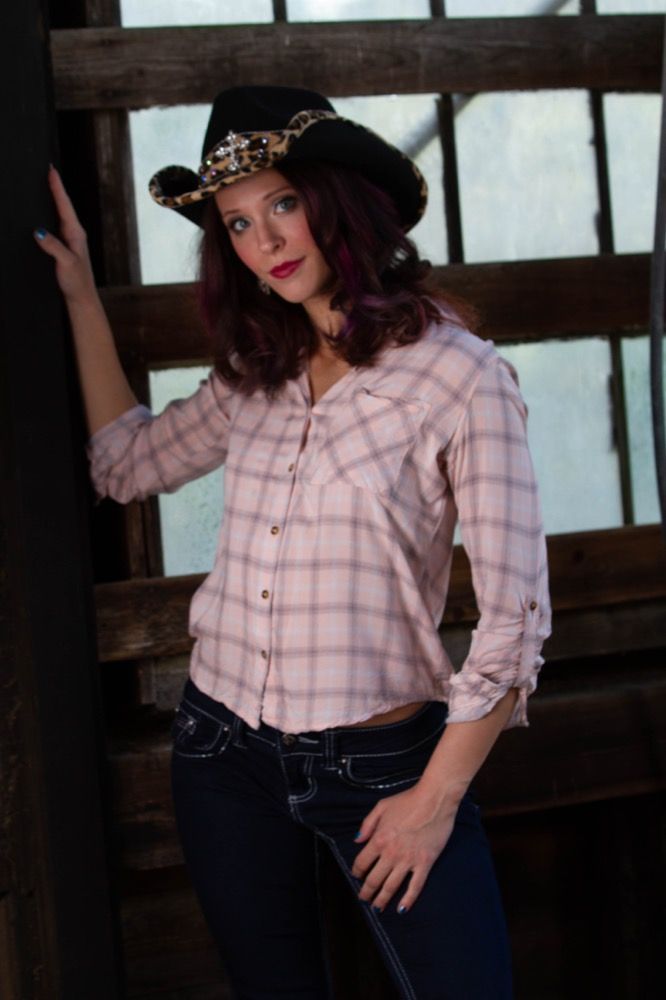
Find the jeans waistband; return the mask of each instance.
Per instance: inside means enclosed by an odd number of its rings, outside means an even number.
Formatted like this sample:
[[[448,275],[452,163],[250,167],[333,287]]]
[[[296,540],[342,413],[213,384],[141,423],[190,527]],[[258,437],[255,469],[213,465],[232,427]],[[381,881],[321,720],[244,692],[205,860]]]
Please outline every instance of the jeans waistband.
[[[428,703],[415,713],[404,720],[386,725],[359,727],[335,727],[319,731],[310,731],[296,734],[286,733],[261,721],[258,729],[251,728],[223,703],[216,701],[201,691],[189,677],[184,688],[184,700],[197,708],[232,727],[236,739],[244,740],[246,736],[254,736],[276,746],[288,747],[292,752],[302,752],[329,757],[339,754],[350,755],[370,755],[377,753],[403,752],[407,747],[416,745],[443,728],[448,711],[446,703],[434,701]]]

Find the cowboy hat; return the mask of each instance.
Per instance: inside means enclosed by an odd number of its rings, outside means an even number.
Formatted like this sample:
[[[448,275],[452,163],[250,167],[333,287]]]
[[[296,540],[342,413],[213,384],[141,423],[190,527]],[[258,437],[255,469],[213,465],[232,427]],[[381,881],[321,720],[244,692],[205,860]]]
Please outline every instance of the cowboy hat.
[[[395,203],[405,230],[414,226],[424,212],[427,198],[427,184],[415,163],[399,150],[366,127],[340,116],[326,98],[315,92],[298,88],[254,86],[240,86],[222,91],[214,101],[203,145],[202,160],[198,173],[186,167],[169,165],[158,171],[149,181],[149,191],[155,201],[178,212],[197,224],[202,225],[205,200],[221,188],[263,169],[298,159],[319,160],[354,168],[388,193]]]

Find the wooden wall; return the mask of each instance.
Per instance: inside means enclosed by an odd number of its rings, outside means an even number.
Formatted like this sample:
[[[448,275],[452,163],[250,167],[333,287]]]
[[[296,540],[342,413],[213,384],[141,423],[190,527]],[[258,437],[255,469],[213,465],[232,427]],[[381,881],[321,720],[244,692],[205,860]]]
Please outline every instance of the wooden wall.
[[[598,101],[603,90],[654,92],[659,87],[662,18],[646,15],[447,20],[434,0],[432,19],[421,21],[122,30],[116,0],[54,0],[51,6],[50,46],[63,171],[89,232],[97,273],[124,363],[141,398],[147,399],[147,367],[206,362],[207,356],[188,285],[141,286],[129,157],[128,108],[206,101],[222,87],[241,81],[309,86],[330,95],[439,92],[442,146],[449,152],[445,187],[452,263],[437,270],[442,284],[470,298],[484,315],[483,334],[501,343],[605,335],[614,345],[614,377],[622,390],[619,337],[643,333],[647,325],[649,256],[615,255],[602,234],[598,257],[476,265],[463,263],[450,94],[497,90],[587,87]],[[625,527],[549,538],[554,624],[539,692],[531,701],[530,728],[503,734],[477,781],[506,904],[514,952],[517,998],[541,1000],[596,996],[624,998],[656,996],[664,919],[660,888],[666,873],[664,841],[666,585],[664,549],[656,526],[632,526],[622,391],[616,394],[624,493]],[[95,511],[93,530],[98,652],[110,773],[108,833],[111,840],[127,995],[135,1000],[206,1000],[224,996],[218,965],[186,878],[174,832],[167,783],[169,712],[187,670],[186,608],[198,577],[162,577],[158,511],[153,502],[121,510],[107,503]],[[339,997],[349,1000],[393,996],[333,869],[324,869]],[[462,660],[476,613],[466,557],[457,551],[450,600],[442,627],[449,645]],[[606,146],[597,130],[596,157],[603,178]],[[7,920],[0,895],[0,937]]]

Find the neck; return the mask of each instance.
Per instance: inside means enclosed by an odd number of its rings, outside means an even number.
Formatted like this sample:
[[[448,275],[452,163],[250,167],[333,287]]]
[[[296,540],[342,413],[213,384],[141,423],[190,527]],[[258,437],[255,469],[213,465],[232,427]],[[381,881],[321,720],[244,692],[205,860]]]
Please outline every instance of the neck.
[[[332,360],[337,357],[334,352],[328,339],[337,335],[344,324],[344,315],[339,311],[332,311],[329,306],[329,298],[325,296],[302,304],[317,335],[319,343],[316,353],[323,357],[327,357]]]

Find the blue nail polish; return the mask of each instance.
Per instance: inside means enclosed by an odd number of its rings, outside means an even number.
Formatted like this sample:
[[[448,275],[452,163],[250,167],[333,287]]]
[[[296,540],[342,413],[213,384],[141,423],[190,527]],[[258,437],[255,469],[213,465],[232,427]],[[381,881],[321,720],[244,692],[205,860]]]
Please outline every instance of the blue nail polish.
[[[400,905],[397,910],[398,914],[403,914],[407,911],[407,907],[404,905]]]
[[[47,235],[47,230],[42,227],[41,227],[36,230],[35,231],[35,235],[36,235],[38,239],[43,240]]]
[[[372,908],[373,911],[377,913],[381,913],[382,912],[380,907],[376,906],[373,905]]]
[[[354,839],[356,840],[360,838],[362,834],[361,835],[361,831],[359,831],[355,834]]]

